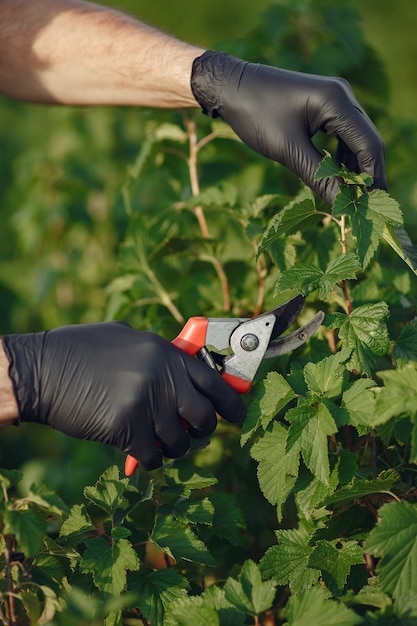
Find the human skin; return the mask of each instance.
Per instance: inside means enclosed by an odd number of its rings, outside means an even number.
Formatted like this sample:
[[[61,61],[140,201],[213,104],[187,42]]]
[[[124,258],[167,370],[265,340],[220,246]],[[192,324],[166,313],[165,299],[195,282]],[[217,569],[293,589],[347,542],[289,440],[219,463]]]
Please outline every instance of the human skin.
[[[155,29],[124,13],[80,0],[0,0],[0,92],[12,98],[30,102],[75,105],[123,105],[165,108],[180,108],[199,107],[190,89],[191,62],[205,50],[180,41]]]
[[[80,0],[0,0],[0,93],[11,98],[34,103],[81,106],[119,105],[161,108],[198,108],[190,87],[192,61],[205,50],[180,41],[155,29],[124,13]],[[0,340],[0,427],[5,427],[18,419],[18,410],[11,381],[8,374],[9,364]]]

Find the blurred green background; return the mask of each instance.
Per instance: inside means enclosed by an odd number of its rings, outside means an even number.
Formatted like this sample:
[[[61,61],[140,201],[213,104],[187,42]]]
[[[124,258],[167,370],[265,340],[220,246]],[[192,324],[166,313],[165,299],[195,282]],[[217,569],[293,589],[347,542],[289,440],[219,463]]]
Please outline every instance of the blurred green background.
[[[137,155],[144,140],[144,124],[151,119],[163,119],[165,113],[131,108],[77,109],[28,105],[0,98],[1,165],[0,170],[0,333],[36,331],[63,324],[102,320],[109,315],[107,285],[119,274],[118,249],[129,222],[120,196],[128,168]],[[417,241],[417,192],[415,166],[417,158],[417,38],[417,4],[412,0],[357,0],[353,3],[337,2],[332,10],[330,0],[198,0],[156,0],[152,3],[135,0],[106,0],[105,4],[127,11],[177,37],[202,46],[229,50],[248,59],[274,63],[293,69],[345,76],[352,84],[359,99],[376,123],[386,142],[389,190],[401,204],[412,239]],[[78,497],[79,485],[91,483],[109,463],[121,458],[118,452],[90,443],[79,443],[44,428],[25,425],[2,432],[0,444],[0,465],[13,468],[25,463],[29,482],[45,477],[69,499]],[[304,36],[305,54],[300,53]]]

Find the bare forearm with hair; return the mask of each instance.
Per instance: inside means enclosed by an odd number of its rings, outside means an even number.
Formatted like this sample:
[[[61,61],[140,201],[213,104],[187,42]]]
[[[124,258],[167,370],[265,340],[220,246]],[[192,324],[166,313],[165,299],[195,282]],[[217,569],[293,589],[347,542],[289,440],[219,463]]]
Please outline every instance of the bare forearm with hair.
[[[0,337],[0,429],[12,424],[18,417],[18,409],[11,380],[8,373],[9,367],[9,362],[4,351]]]
[[[26,101],[75,105],[127,105],[166,108],[198,107],[190,88],[191,63],[203,50],[164,34],[121,12],[80,0],[0,0],[0,92],[10,97]]]

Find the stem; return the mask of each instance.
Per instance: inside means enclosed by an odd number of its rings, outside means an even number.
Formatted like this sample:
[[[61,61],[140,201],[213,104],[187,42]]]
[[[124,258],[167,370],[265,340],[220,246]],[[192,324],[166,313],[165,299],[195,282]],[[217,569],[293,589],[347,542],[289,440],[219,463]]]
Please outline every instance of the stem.
[[[199,150],[215,137],[217,133],[211,133],[198,142],[195,120],[185,117],[184,122],[189,139],[189,150],[188,165],[192,196],[197,197],[200,193],[200,188],[198,176],[198,156]],[[223,266],[217,258],[211,256],[207,258],[213,265],[220,281],[223,300],[223,311],[230,311],[231,307],[230,291],[227,276]],[[203,238],[207,240],[211,238],[203,207],[200,205],[196,205],[193,210],[198,222]]]
[[[341,237],[342,253],[347,255],[348,250],[347,241],[346,234],[347,236],[346,219],[346,215],[343,214],[341,217],[340,222]],[[351,300],[348,292],[347,281],[343,279],[342,283],[342,287],[343,293],[347,308],[348,314],[351,314],[353,309]]]
[[[258,259],[256,263],[256,268],[258,276],[258,280],[259,286],[258,291],[258,295],[253,314],[253,317],[257,317],[261,313],[265,297],[265,283],[266,269],[265,260],[262,254]],[[254,240],[253,245],[256,253],[258,246],[258,242]]]
[[[13,546],[11,545],[13,541],[13,537],[5,537],[6,545],[5,550],[6,570],[6,574],[8,593],[8,608],[7,612],[9,617],[8,621],[6,623],[11,626],[15,626],[17,624],[16,619],[14,603],[14,587],[11,569],[11,554],[13,550]]]

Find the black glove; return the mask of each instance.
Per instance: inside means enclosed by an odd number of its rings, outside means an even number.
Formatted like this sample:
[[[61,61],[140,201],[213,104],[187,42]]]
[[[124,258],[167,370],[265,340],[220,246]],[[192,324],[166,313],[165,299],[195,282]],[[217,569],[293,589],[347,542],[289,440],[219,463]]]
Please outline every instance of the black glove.
[[[312,143],[311,138],[319,130],[337,137],[339,141],[336,159],[351,170],[370,174],[374,179],[374,187],[386,189],[385,158],[384,142],[373,124],[355,98],[349,84],[344,79],[306,74],[243,61],[222,52],[208,51],[194,61],[191,80],[193,94],[205,113],[213,117],[221,116],[245,143],[257,152],[288,167],[326,202],[331,205],[338,190],[338,183],[333,179],[314,180],[314,176],[322,156]]]
[[[94,440],[113,445],[136,458],[147,471],[161,466],[162,457],[155,440],[159,440],[164,456],[177,457],[184,455],[189,446],[188,436],[180,422],[182,417],[190,424],[189,435],[198,438],[209,436],[216,427],[216,411],[229,422],[241,422],[244,417],[244,408],[239,394],[223,380],[219,373],[175,347],[171,343],[152,333],[137,331],[123,323],[111,322],[64,327],[41,333],[3,336],[3,345],[10,364],[10,371],[21,420],[41,422],[76,438]]]

